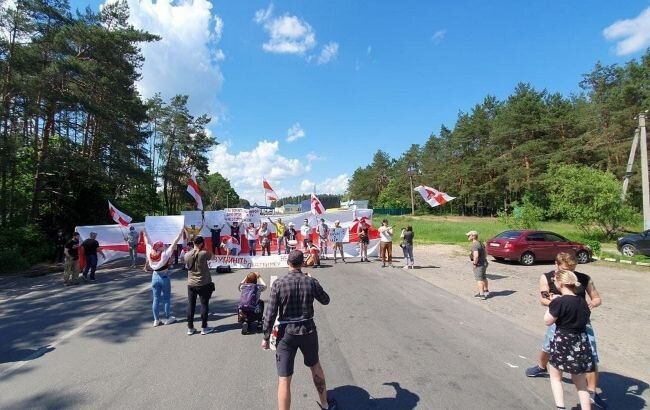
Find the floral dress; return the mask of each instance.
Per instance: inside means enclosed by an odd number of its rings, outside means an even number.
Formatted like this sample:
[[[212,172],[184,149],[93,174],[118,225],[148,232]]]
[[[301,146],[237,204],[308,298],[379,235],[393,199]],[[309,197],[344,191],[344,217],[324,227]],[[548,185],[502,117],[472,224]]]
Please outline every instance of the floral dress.
[[[549,306],[549,313],[556,318],[556,330],[550,345],[550,363],[559,370],[572,374],[580,374],[594,371],[594,362],[591,348],[586,331],[586,326],[589,320],[590,311],[584,298],[572,295],[565,295],[553,300]]]

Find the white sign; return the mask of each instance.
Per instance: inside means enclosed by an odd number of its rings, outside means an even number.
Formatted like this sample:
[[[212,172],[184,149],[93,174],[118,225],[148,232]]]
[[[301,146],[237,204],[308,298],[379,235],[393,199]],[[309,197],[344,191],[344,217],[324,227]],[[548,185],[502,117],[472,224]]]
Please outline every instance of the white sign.
[[[237,221],[241,225],[244,219],[247,215],[247,210],[243,208],[227,208],[224,210],[225,216],[225,221],[230,224]]]
[[[232,268],[257,269],[262,268],[287,268],[287,259],[288,255],[284,254],[279,255],[259,256],[238,255],[238,256],[215,255],[208,263],[209,268],[216,269],[217,266],[228,265]]]
[[[166,244],[170,244],[174,242],[184,227],[185,219],[184,215],[180,215],[176,216],[146,216],[145,221],[145,228],[151,242],[162,241]]]
[[[338,227],[334,227],[330,229],[330,241],[335,242],[345,242],[346,237],[350,238],[347,234],[348,232],[348,228]]]

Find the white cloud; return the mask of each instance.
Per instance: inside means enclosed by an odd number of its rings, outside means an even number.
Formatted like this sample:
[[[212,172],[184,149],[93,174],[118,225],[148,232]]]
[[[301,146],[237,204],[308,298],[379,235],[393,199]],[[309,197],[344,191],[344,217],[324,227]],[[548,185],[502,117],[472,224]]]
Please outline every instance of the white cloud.
[[[215,52],[214,57],[216,61],[222,61],[225,59],[225,55],[224,53],[221,49],[217,49]]]
[[[315,152],[311,151],[306,156],[307,160],[310,162],[322,160],[324,160],[327,158],[318,156]]]
[[[213,51],[223,32],[223,20],[212,12],[212,2],[205,0],[198,0],[178,2],[168,0],[127,0],[130,10],[129,22],[137,28],[145,30],[162,37],[161,41],[142,44],[142,52],[145,59],[142,69],[142,78],[138,83],[138,88],[145,97],[150,97],[159,92],[165,100],[177,94],[186,94],[190,97],[188,105],[192,113],[196,115],[207,113],[213,117],[213,121],[218,120],[221,108],[216,97],[223,83],[223,76],[217,62],[223,59],[224,55],[222,50]]]
[[[272,17],[273,7],[271,4],[267,9],[258,10],[255,14],[254,21],[259,24],[263,24],[265,30],[269,36],[269,40],[263,44],[263,49],[268,52],[275,53],[299,54],[303,55],[317,45],[315,34],[310,24],[296,16],[286,14],[280,17]]]
[[[445,37],[446,36],[447,30],[445,29],[441,29],[443,30],[439,30],[434,33],[431,39],[434,44],[437,45],[441,43]]]
[[[287,133],[287,137],[286,141],[289,142],[293,142],[300,138],[304,137],[306,135],[303,129],[300,124],[301,123],[295,123],[288,129]]]
[[[367,55],[370,55],[372,51],[372,47],[370,44],[367,48]]]
[[[338,51],[339,47],[338,43],[334,42],[330,42],[324,46],[317,60],[317,64],[325,64],[336,58]]]
[[[311,193],[315,189],[317,194],[342,194],[348,189],[348,175],[344,173],[332,178],[328,178],[320,182],[315,182],[308,179],[302,179],[300,186],[301,193]]]
[[[641,51],[650,46],[650,7],[648,7],[636,17],[632,19],[619,20],[604,29],[603,34],[606,39],[612,41],[619,40],[616,46],[616,54],[621,55],[625,55]]]
[[[305,179],[301,181],[300,188],[301,193],[311,193],[314,189],[315,184],[314,182],[307,179]]]
[[[271,16],[273,12],[273,8],[274,8],[273,4],[271,4],[266,8],[268,9],[261,9],[255,12],[254,21],[259,24],[260,24],[270,19]]]

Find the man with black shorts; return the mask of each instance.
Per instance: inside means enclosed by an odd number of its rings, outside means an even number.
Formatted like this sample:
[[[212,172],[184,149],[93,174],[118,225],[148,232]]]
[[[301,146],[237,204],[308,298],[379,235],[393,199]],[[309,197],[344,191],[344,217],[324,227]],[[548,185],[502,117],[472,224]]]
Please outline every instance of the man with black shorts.
[[[553,281],[554,276],[556,271],[563,270],[568,270],[573,272],[576,276],[581,286],[576,289],[576,295],[586,299],[587,294],[589,296],[588,305],[591,312],[595,308],[601,305],[602,301],[601,297],[593,281],[589,275],[575,271],[577,265],[577,261],[574,256],[568,253],[562,252],[556,256],[555,263],[555,270],[542,274],[539,279],[540,297],[540,303],[544,306],[548,306],[553,298],[560,295],[560,293]],[[594,331],[590,321],[586,329],[594,360],[594,371],[586,374],[587,378],[587,390],[589,391],[591,403],[599,408],[606,409],[607,405],[597,393],[598,372],[597,368],[598,360],[597,346]],[[539,364],[525,370],[526,376],[531,377],[538,377],[547,375],[547,367],[550,355],[550,342],[555,332],[555,325],[547,326],[547,332],[542,347],[539,358]]]
[[[308,274],[300,271],[304,261],[304,254],[298,250],[294,250],[289,255],[287,261],[289,268],[288,274],[278,279],[272,284],[268,309],[266,310],[264,320],[262,348],[269,349],[269,341],[276,317],[279,316],[279,326],[277,340],[276,361],[278,376],[278,409],[283,410],[290,410],[291,400],[291,382],[294,369],[294,361],[298,349],[302,352],[305,365],[310,368],[315,386],[319,396],[320,404],[323,409],[333,410],[337,409],[336,401],[332,399],[328,400],[324,373],[319,360],[319,351],[317,330],[313,318],[314,312],[313,305],[314,299],[326,306],[330,301],[329,295],[324,291],[319,282]]]

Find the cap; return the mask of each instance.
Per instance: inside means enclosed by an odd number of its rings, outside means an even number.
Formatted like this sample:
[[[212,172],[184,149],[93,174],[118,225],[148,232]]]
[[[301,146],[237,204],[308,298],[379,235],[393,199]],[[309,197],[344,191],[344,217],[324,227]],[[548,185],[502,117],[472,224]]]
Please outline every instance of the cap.
[[[334,223],[337,224],[341,222],[339,220],[335,220]]]
[[[304,261],[304,255],[302,251],[297,250],[293,250],[288,256],[287,259],[289,265],[301,267]]]
[[[296,225],[292,222],[291,222],[287,225],[291,226],[295,226]]]
[[[475,230],[471,230],[464,235],[469,236],[477,236],[478,238],[479,233]]]

